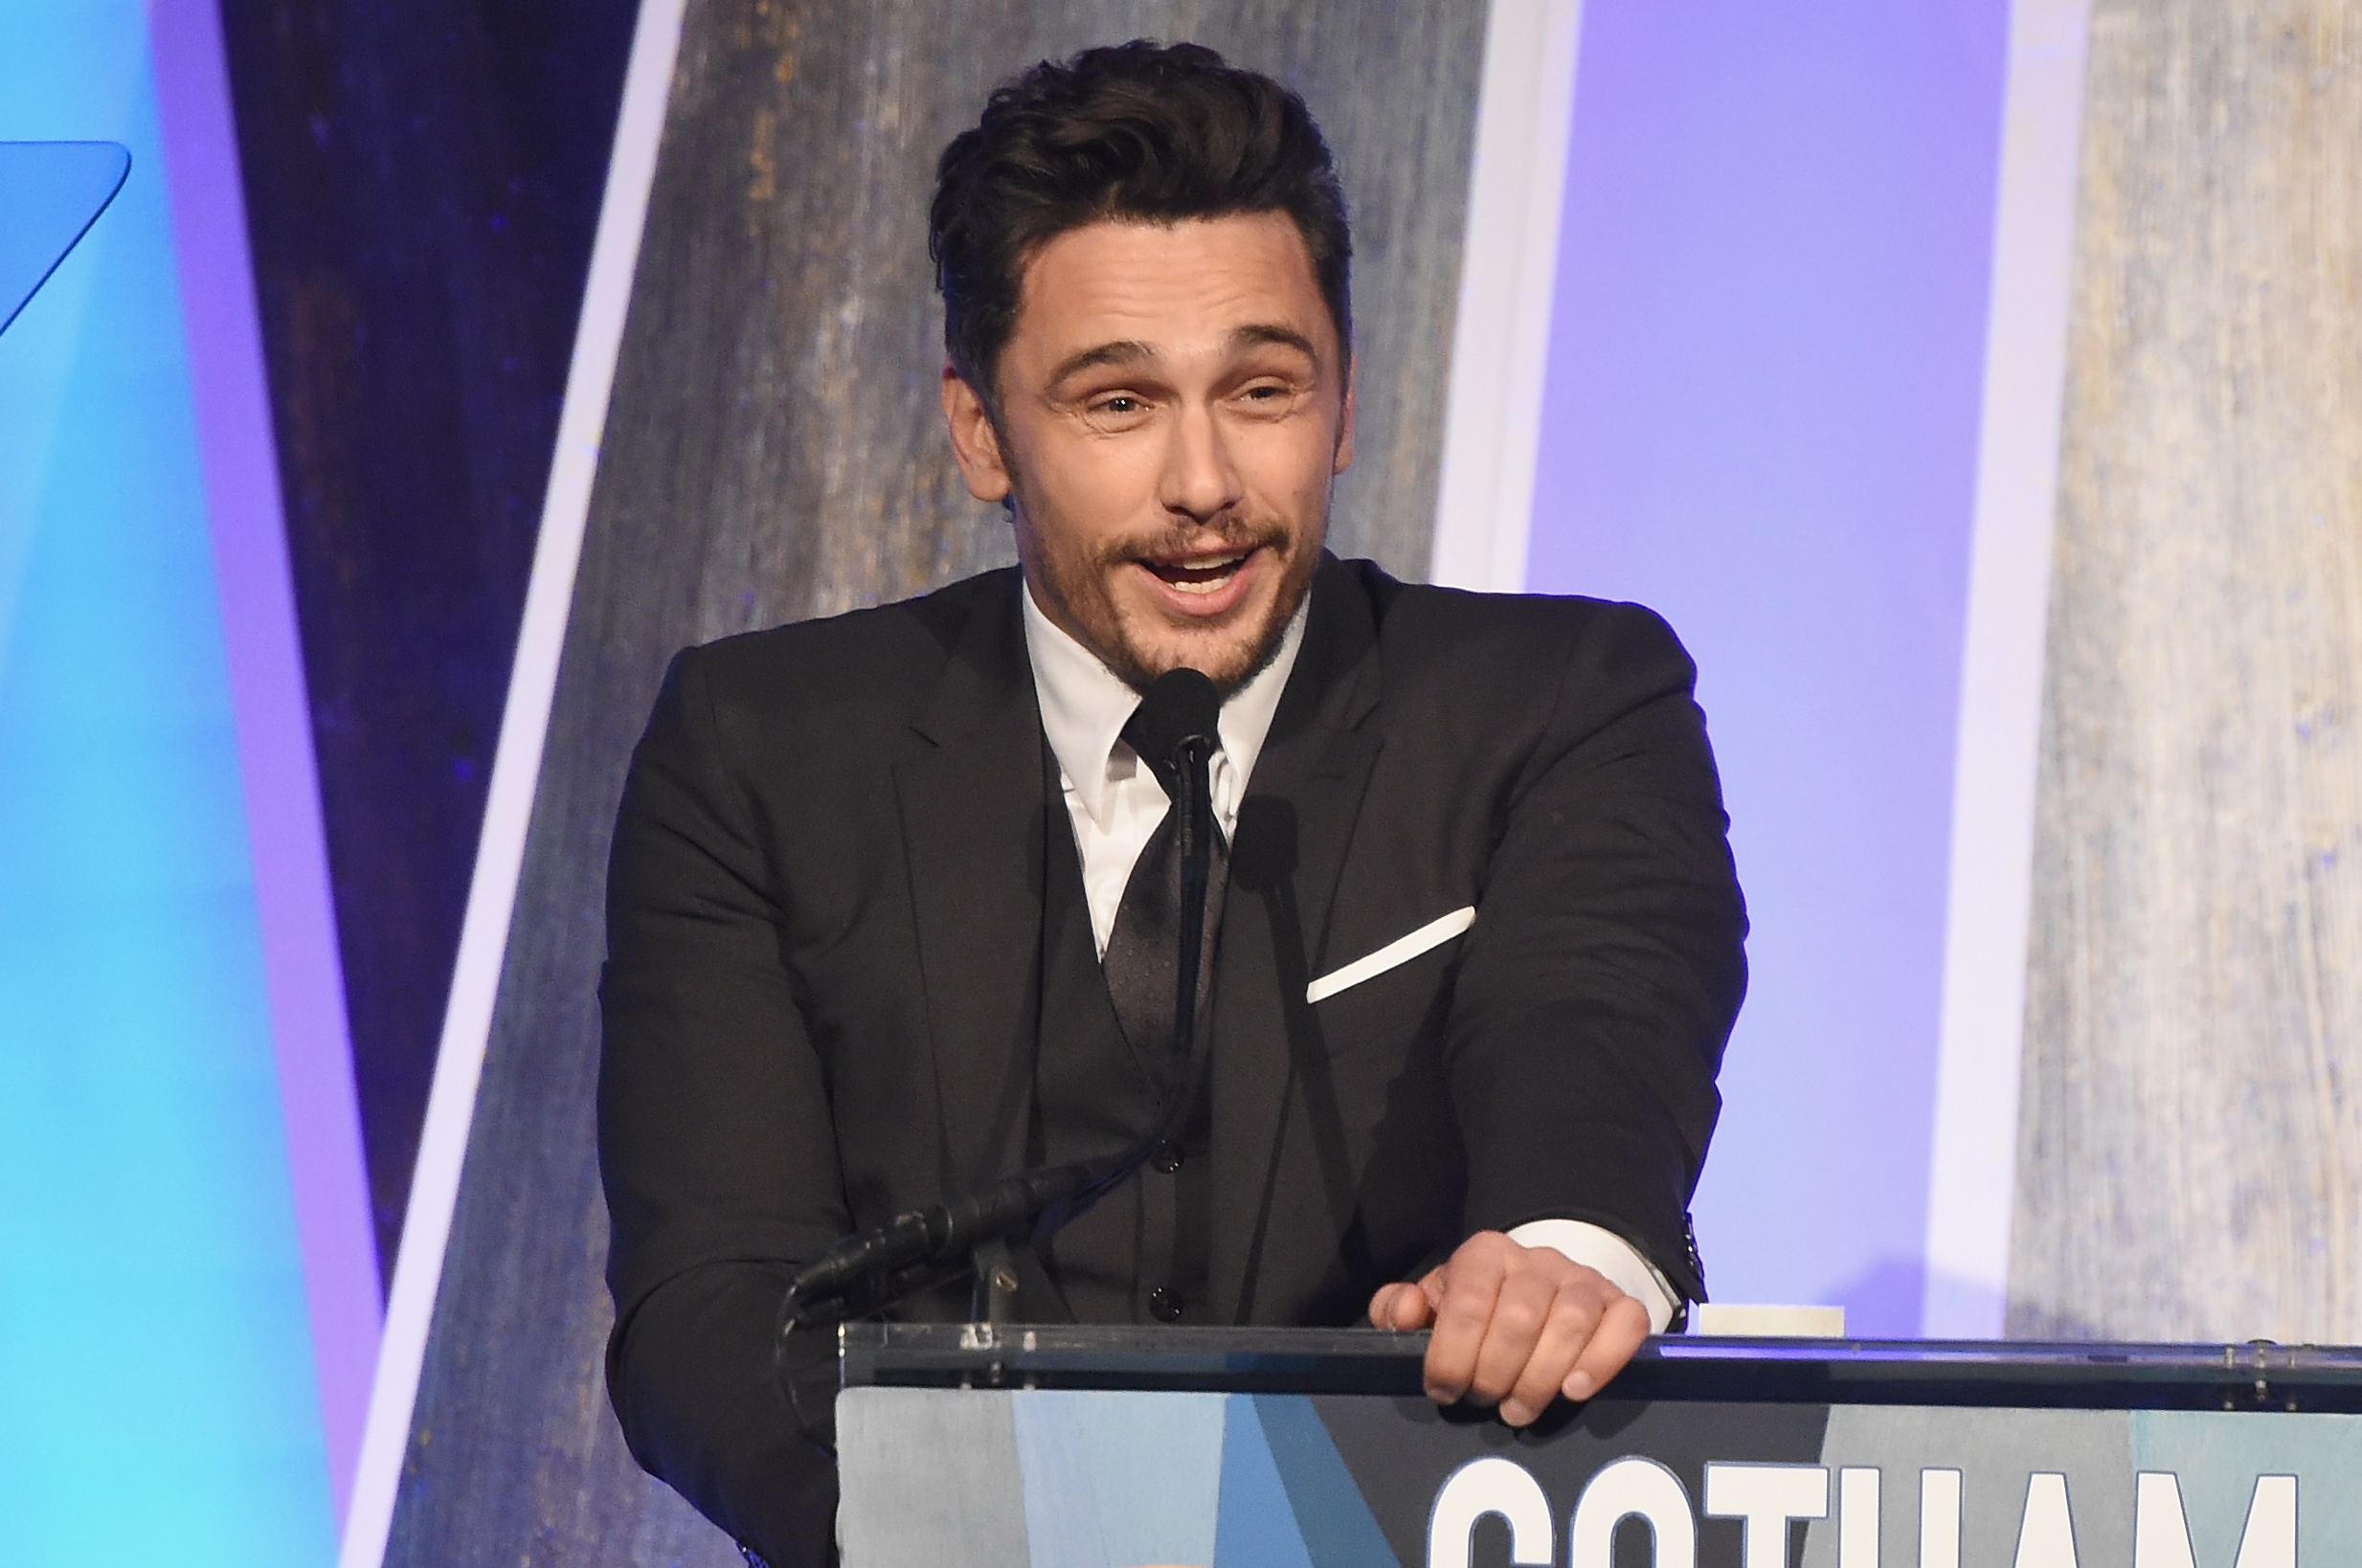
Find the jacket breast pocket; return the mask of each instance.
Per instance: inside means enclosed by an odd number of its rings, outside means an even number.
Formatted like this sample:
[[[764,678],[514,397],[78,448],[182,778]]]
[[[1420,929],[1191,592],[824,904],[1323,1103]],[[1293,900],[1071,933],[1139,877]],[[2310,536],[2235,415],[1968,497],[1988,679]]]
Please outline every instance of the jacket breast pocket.
[[[1406,1049],[1426,1028],[1448,988],[1463,937],[1473,922],[1475,909],[1467,906],[1375,946],[1312,978],[1305,995],[1319,1019],[1329,1053],[1335,1057],[1363,1057]]]
[[[1472,905],[1441,916],[1316,977],[1307,985],[1306,1001],[1316,1004],[1364,985],[1454,942],[1473,926],[1477,911]]]

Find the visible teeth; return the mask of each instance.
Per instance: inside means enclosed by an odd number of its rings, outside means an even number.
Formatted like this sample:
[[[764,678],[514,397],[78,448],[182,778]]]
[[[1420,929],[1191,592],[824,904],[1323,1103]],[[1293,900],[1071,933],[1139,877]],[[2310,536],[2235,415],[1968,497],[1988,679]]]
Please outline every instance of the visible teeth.
[[[1209,594],[1225,587],[1253,550],[1242,549],[1225,553],[1158,560],[1142,560],[1142,564],[1170,588],[1196,594]]]

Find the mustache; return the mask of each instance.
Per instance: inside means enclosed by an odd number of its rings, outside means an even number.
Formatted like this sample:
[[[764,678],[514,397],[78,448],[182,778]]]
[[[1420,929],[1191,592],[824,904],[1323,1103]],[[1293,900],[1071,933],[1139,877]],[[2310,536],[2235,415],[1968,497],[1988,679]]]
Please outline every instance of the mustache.
[[[1156,532],[1112,541],[1097,550],[1098,564],[1107,567],[1186,556],[1249,550],[1265,547],[1283,549],[1290,538],[1286,527],[1275,522],[1226,516],[1204,522],[1178,525]]]

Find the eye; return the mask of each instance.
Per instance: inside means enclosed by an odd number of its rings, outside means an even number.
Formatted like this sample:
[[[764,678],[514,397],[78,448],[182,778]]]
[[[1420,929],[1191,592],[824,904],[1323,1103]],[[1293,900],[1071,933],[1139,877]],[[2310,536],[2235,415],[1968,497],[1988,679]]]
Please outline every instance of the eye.
[[[1091,419],[1127,426],[1145,416],[1150,407],[1149,400],[1144,394],[1129,392],[1114,392],[1091,396],[1085,401],[1084,411]]]

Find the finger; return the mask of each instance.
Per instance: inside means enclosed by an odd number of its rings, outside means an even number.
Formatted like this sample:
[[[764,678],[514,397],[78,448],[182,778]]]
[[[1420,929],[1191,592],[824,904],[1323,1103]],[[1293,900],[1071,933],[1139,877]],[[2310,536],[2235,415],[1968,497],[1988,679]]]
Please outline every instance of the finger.
[[[1567,1398],[1579,1400],[1590,1399],[1628,1363],[1649,1333],[1651,1326],[1647,1310],[1635,1299],[1625,1294],[1608,1305],[1562,1387]]]
[[[1417,1284],[1398,1282],[1382,1287],[1373,1296],[1370,1310],[1371,1321],[1376,1327],[1402,1332],[1409,1332],[1426,1326],[1432,1313],[1427,1297]]]
[[[1477,1360],[1506,1271],[1503,1259],[1493,1250],[1465,1245],[1434,1279],[1442,1293],[1435,1309],[1425,1370],[1426,1391],[1430,1399],[1443,1405],[1455,1402],[1467,1393],[1475,1375]]]
[[[1482,1403],[1496,1403],[1511,1394],[1523,1376],[1553,1315],[1563,1275],[1545,1266],[1511,1269],[1499,1290],[1478,1356],[1468,1398]],[[1567,1372],[1563,1365],[1546,1386],[1554,1386]]]
[[[1561,1392],[1605,1315],[1603,1296],[1613,1288],[1587,1280],[1561,1285],[1542,1329],[1515,1384],[1498,1407],[1502,1420],[1512,1426],[1522,1426],[1539,1418]]]

